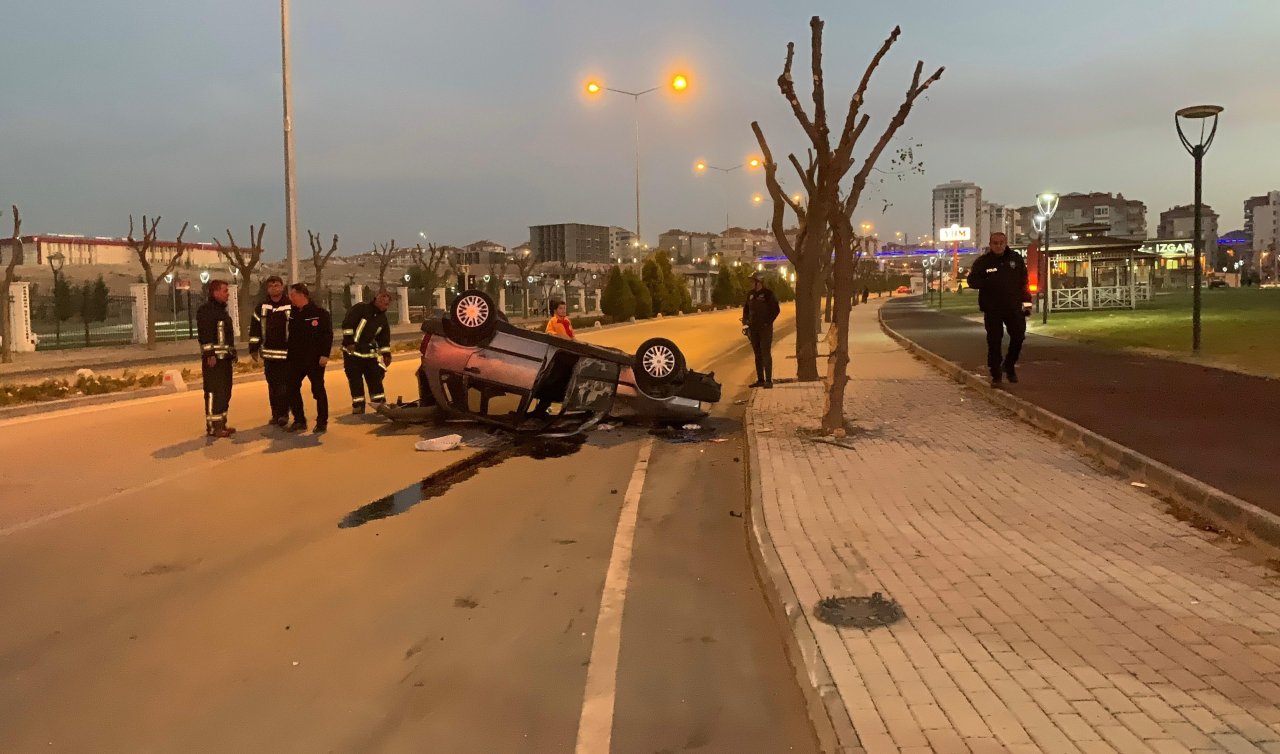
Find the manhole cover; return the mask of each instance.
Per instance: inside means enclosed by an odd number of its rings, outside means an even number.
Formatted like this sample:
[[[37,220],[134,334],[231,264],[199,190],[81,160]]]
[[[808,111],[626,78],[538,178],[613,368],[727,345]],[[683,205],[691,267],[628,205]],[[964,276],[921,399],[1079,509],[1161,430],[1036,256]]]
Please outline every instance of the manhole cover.
[[[900,606],[896,601],[884,598],[881,593],[877,592],[869,597],[828,597],[819,601],[814,609],[814,614],[820,621],[837,627],[858,628],[872,628],[891,624],[903,618],[904,614]]]

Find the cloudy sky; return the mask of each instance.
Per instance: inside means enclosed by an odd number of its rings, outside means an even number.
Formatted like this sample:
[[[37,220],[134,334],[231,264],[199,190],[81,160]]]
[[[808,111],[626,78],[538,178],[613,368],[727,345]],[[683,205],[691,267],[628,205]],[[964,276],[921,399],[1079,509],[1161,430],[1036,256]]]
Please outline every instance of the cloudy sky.
[[[643,230],[648,243],[664,228],[721,230],[726,202],[722,176],[694,176],[695,159],[731,166],[756,153],[749,123],[759,119],[776,154],[803,148],[805,142],[774,84],[789,40],[807,61],[809,15],[826,19],[827,90],[831,109],[840,112],[870,56],[895,23],[904,34],[873,84],[873,131],[900,98],[916,59],[948,69],[900,134],[921,148],[926,174],[888,180],[864,200],[858,219],[874,221],[881,234],[928,232],[930,187],[957,177],[978,182],[989,200],[1023,205],[1039,191],[1115,191],[1146,201],[1153,230],[1160,210],[1191,200],[1191,162],[1175,138],[1172,111],[1202,101],[1226,106],[1219,135],[1205,167],[1206,201],[1223,215],[1222,230],[1239,228],[1244,198],[1280,187],[1280,72],[1274,53],[1280,6],[1275,0],[1081,0],[1071,3],[931,0],[799,2],[732,0],[617,2],[613,0],[291,0],[300,226],[342,236],[344,253],[391,238],[406,242],[424,231],[437,242],[461,244],[487,237],[510,246],[527,239],[527,225],[570,221],[633,226],[633,101],[615,94],[588,100],[582,87],[590,76],[623,90],[658,86],[677,70],[688,74],[692,87],[680,98],[658,91],[641,99]],[[0,20],[7,32],[0,50],[0,95],[8,105],[0,122],[0,204],[21,206],[27,231],[121,236],[129,213],[163,214],[162,235],[189,219],[210,236],[265,220],[271,257],[284,253],[278,6],[274,0],[42,0],[9,4]],[[764,225],[767,212],[750,204],[761,177],[738,172],[729,179],[732,223]]]

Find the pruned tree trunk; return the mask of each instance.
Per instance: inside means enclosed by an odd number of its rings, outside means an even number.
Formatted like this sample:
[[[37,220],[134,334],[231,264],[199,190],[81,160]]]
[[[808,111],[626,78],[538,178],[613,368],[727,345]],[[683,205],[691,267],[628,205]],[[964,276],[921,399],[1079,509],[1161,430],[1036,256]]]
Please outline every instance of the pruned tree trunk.
[[[379,292],[386,289],[386,274],[390,264],[398,249],[395,240],[393,239],[388,243],[384,243],[375,247],[374,253],[378,260],[379,270],[378,274]]]
[[[157,235],[157,228],[161,217],[157,216],[149,222],[147,216],[142,216],[142,239],[135,239],[133,215],[129,215],[130,226],[127,241],[137,257],[142,268],[147,294],[147,323],[145,345],[148,350],[153,350],[156,345],[156,296],[159,282],[174,272],[181,261],[183,250],[182,240],[189,223],[184,223],[177,237],[174,254],[165,264],[163,270],[157,274],[152,264]]]
[[[307,230],[312,253],[311,259],[314,269],[312,296],[319,296],[322,289],[323,272],[329,261],[337,251],[339,238],[337,234],[334,234],[331,245],[328,251],[324,251],[319,234]]]
[[[4,268],[4,274],[0,282],[0,337],[3,341],[0,345],[0,362],[9,363],[13,361],[13,338],[10,295],[12,284],[17,278],[16,269],[18,261],[23,255],[23,248],[21,240],[21,218],[17,205],[11,205],[13,217],[13,229],[10,248],[10,257]]]
[[[262,240],[265,230],[265,222],[256,229],[249,225],[249,247],[240,247],[236,242],[230,230],[225,230],[228,240],[228,246],[224,247],[220,241],[214,239],[220,256],[236,270],[236,279],[239,290],[237,311],[241,329],[241,338],[248,341],[248,328],[255,302],[256,291],[252,290],[253,273],[259,264],[263,251]]]

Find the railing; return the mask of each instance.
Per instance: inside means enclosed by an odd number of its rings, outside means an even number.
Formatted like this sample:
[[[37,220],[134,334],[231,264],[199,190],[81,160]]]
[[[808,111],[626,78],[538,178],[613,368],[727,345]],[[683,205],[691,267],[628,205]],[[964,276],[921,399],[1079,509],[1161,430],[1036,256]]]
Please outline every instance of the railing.
[[[1118,308],[1132,308],[1135,294],[1139,301],[1150,300],[1151,296],[1150,284],[1143,282],[1131,287],[1127,285],[1119,286],[1097,286],[1090,288],[1060,288],[1052,290],[1052,309],[1061,311]]]

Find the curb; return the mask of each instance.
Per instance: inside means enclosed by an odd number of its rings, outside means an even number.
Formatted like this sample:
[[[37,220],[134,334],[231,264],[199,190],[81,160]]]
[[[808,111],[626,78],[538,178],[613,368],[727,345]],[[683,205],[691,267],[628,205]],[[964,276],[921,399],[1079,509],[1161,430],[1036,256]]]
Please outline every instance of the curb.
[[[808,621],[804,606],[800,604],[763,518],[762,488],[759,465],[755,462],[757,449],[753,434],[753,398],[744,415],[747,469],[749,493],[747,509],[749,540],[748,547],[769,608],[785,639],[785,649],[805,700],[806,709],[821,750],[830,754],[865,754],[863,747]]]
[[[1146,484],[1151,491],[1203,514],[1226,531],[1271,551],[1280,551],[1280,517],[1111,440],[1011,393],[993,388],[978,375],[967,372],[961,366],[926,349],[894,330],[885,322],[882,309],[878,317],[883,332],[911,353],[961,384],[971,388],[995,405],[1010,411],[1027,423],[1048,433],[1061,443],[1099,461],[1109,469]]]

